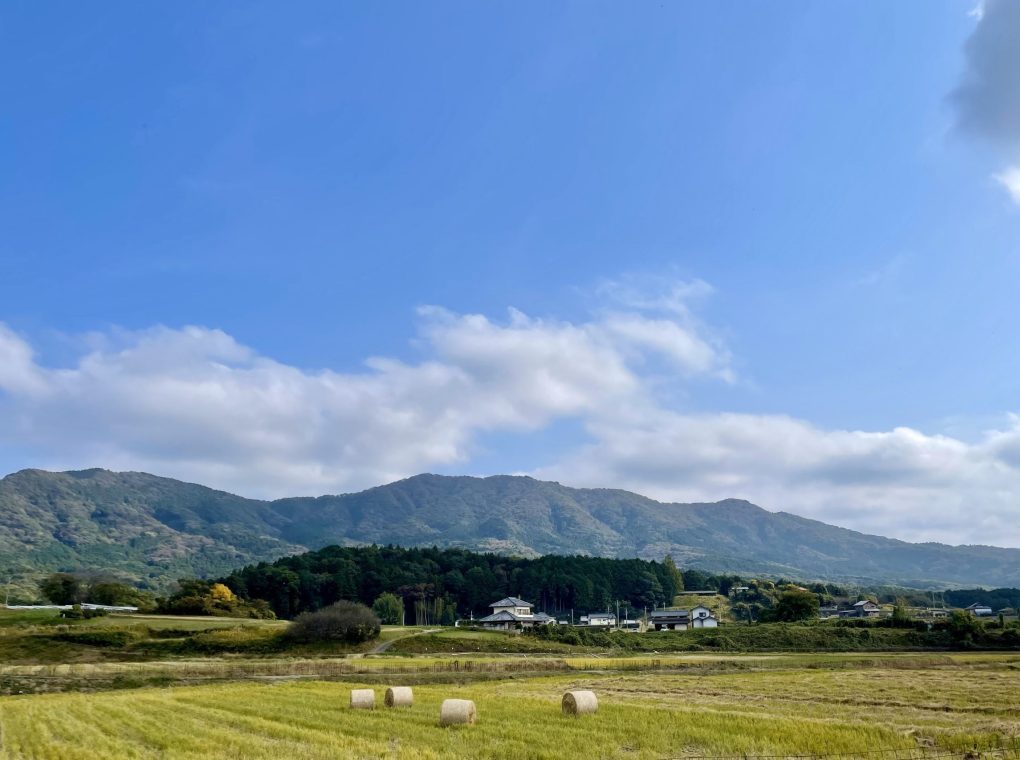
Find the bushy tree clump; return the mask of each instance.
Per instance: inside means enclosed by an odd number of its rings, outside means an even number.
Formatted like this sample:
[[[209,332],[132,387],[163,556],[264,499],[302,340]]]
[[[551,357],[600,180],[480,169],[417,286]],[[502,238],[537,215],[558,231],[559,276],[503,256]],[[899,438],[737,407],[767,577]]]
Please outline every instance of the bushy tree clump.
[[[398,625],[403,623],[404,619],[404,603],[402,598],[388,592],[379,595],[371,607],[373,611],[383,624],[392,625]]]
[[[313,612],[301,613],[288,627],[287,636],[296,641],[304,643],[325,642],[341,642],[351,644],[356,644],[378,637],[381,627],[380,620],[372,610],[359,603],[343,600]]]
[[[151,611],[154,607],[155,601],[152,594],[115,580],[102,577],[89,577],[83,574],[65,573],[52,573],[40,583],[40,593],[53,604],[66,605],[76,605],[86,603],[114,606],[134,606],[143,611]]]
[[[810,620],[817,618],[819,613],[819,601],[816,594],[802,589],[791,589],[781,593],[769,617],[775,622],[796,622]]]
[[[179,592],[159,601],[157,611],[162,614],[181,615],[201,615],[264,619],[275,619],[275,614],[265,601],[257,599],[248,601],[240,598],[223,583],[200,580],[185,580],[181,579]]]

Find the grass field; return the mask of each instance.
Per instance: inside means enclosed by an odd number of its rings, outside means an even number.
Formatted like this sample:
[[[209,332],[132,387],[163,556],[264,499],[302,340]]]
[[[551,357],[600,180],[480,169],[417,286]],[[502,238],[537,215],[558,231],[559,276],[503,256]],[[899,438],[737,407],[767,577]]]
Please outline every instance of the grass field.
[[[65,620],[52,610],[9,610],[0,608],[0,671],[4,664],[57,664],[114,661],[160,660],[172,657],[193,657],[204,654],[279,655],[333,655],[369,651],[378,645],[419,632],[415,627],[385,626],[378,641],[356,646],[337,644],[318,646],[297,646],[280,636],[289,624],[285,621],[216,617],[200,617],[130,614],[113,614],[85,620]]]
[[[63,694],[0,698],[0,758],[322,758],[553,758],[576,757],[643,758],[731,755],[778,756],[842,754],[857,757],[915,757],[965,753],[1020,741],[1020,709],[1015,696],[1020,683],[1018,658],[989,655],[945,657],[931,665],[916,657],[859,658],[867,668],[804,655],[779,657],[781,667],[751,671],[617,672],[570,673],[479,682],[416,685],[414,707],[408,710],[351,711],[347,706],[349,690],[361,683],[315,681],[252,682],[83,694]],[[480,714],[477,725],[443,729],[436,725],[440,700],[447,697],[473,698]],[[593,688],[601,698],[598,715],[570,719],[559,714],[559,698],[567,688]],[[375,684],[380,704],[384,686]]]
[[[68,620],[61,618],[57,610],[11,610],[0,607],[0,629],[29,625],[46,626],[71,624],[83,627],[112,627],[142,625],[152,628],[169,628],[185,630],[206,630],[219,627],[251,626],[258,627],[286,627],[286,621],[276,621],[253,619],[203,616],[176,616],[149,614],[125,614],[115,613],[85,620]]]
[[[892,760],[980,757],[1020,760],[1020,653],[956,652],[933,648],[908,652],[875,651],[890,643],[912,645],[905,631],[810,627],[755,626],[673,634],[622,634],[606,648],[477,630],[386,627],[378,640],[354,647],[282,645],[282,623],[221,618],[110,616],[84,621],[62,621],[50,612],[0,612],[0,695],[0,737],[0,760],[76,758],[536,758],[799,757],[834,756]],[[410,711],[350,711],[347,705],[350,688],[371,685],[380,699],[387,684],[413,684],[417,701]],[[479,705],[479,724],[443,730],[436,725],[440,701],[447,697],[469,697]],[[598,715],[567,719],[559,713],[559,699],[567,688],[594,688],[602,701]],[[818,648],[805,654],[780,648],[787,643]],[[825,651],[842,643],[848,651]]]

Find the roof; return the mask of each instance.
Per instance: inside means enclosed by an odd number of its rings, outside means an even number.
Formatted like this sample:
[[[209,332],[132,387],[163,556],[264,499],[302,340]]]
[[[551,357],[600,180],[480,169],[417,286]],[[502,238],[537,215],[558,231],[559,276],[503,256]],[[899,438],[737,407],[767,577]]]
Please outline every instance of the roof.
[[[989,605],[982,603],[975,602],[964,609],[972,610],[971,609],[985,608],[990,609]]]
[[[853,606],[858,607],[869,605],[878,606],[874,603],[869,600],[863,600],[855,603]]]
[[[515,614],[506,610],[501,611],[479,619],[475,622],[486,623],[511,622],[528,622],[532,623],[549,621],[555,619],[545,613],[541,612],[525,616]]]
[[[501,611],[479,619],[477,622],[485,623],[498,622],[516,622],[523,619],[513,613],[503,610]]]
[[[685,609],[667,609],[665,610],[654,610],[650,613],[650,617],[655,618],[680,617],[690,617],[690,611]]]
[[[491,607],[526,607],[530,608],[534,605],[523,600],[513,597],[508,597],[488,605]]]
[[[610,612],[596,612],[588,614],[589,619],[592,617],[615,617],[615,614]]]

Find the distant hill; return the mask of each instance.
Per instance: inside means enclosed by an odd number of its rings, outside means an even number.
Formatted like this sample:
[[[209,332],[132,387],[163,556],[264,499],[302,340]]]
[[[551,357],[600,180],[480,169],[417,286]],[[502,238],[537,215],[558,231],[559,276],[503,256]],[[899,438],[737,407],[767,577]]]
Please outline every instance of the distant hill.
[[[781,512],[772,513],[743,500],[667,505],[624,490],[571,488],[526,477],[496,476],[485,478],[421,475],[353,494],[268,501],[252,500],[192,484],[141,473],[115,473],[98,469],[59,473],[28,469],[0,479],[0,573],[77,569],[110,570],[158,587],[181,575],[218,575],[238,566],[332,544],[392,543],[407,546],[424,545],[453,546],[530,556],[550,553],[655,558],[671,553],[681,565],[715,571],[928,587],[969,585],[1010,586],[1020,585],[1020,549],[911,543],[864,534]]]

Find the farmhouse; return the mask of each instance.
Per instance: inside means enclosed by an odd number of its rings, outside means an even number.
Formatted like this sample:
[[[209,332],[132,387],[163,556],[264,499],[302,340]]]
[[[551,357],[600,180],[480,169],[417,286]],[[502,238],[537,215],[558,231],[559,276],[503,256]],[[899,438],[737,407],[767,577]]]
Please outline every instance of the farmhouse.
[[[868,600],[857,601],[849,610],[840,610],[840,617],[847,617],[867,618],[878,617],[881,613],[881,608],[875,603]]]
[[[554,622],[554,618],[541,612],[537,613],[532,612],[533,605],[523,600],[513,597],[508,597],[491,604],[493,613],[476,621],[484,627],[499,630],[511,630],[519,628],[528,628],[538,625],[544,625]]]
[[[714,628],[718,627],[718,620],[712,613],[710,609],[702,605],[699,605],[691,609],[690,613],[691,619],[691,628]]]
[[[656,610],[650,613],[649,620],[650,627],[657,631],[668,630],[686,630],[690,628],[713,628],[718,627],[718,620],[713,614],[710,609],[702,605],[698,605],[691,609],[670,609]]]
[[[662,610],[655,610],[650,613],[649,620],[651,626],[655,631],[670,630],[686,630],[690,622],[690,611],[685,609],[664,609]]]
[[[989,616],[993,615],[993,611],[989,606],[979,603],[974,603],[965,608],[965,610],[970,612],[976,616],[982,617],[983,616]]]
[[[601,627],[608,628],[615,627],[616,623],[616,617],[614,613],[604,612],[606,613],[590,613],[587,617],[587,625],[591,627]]]

